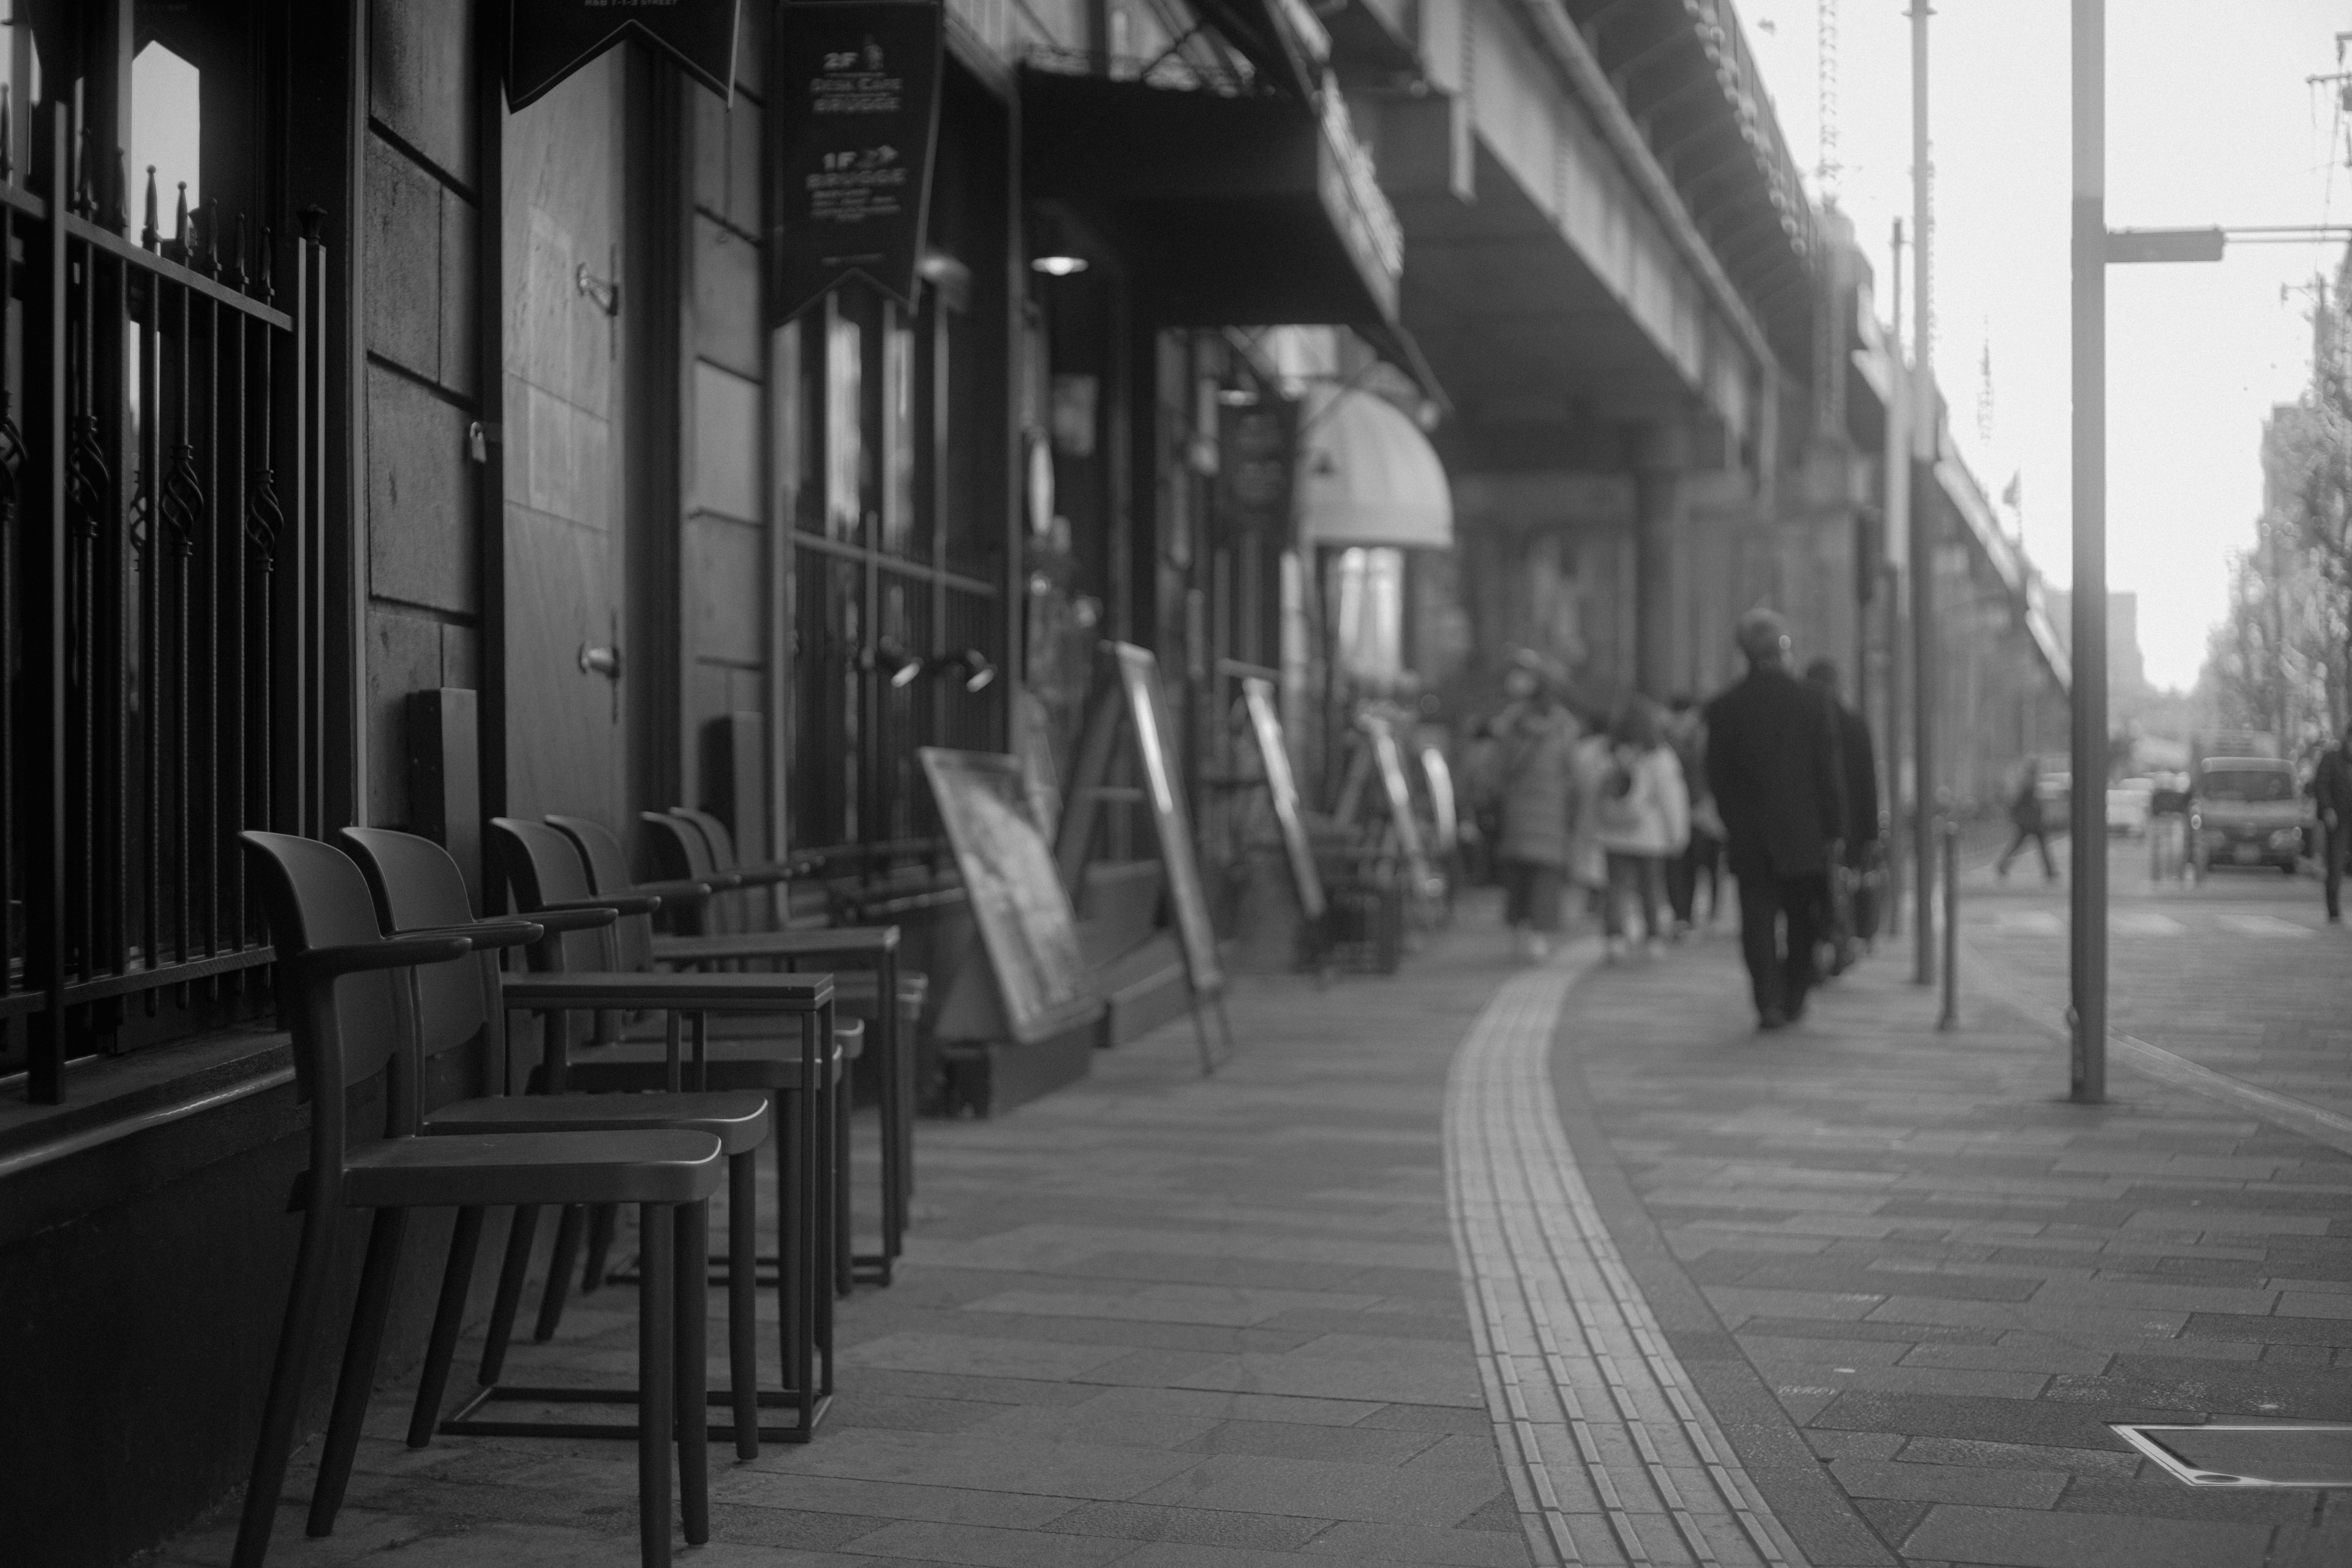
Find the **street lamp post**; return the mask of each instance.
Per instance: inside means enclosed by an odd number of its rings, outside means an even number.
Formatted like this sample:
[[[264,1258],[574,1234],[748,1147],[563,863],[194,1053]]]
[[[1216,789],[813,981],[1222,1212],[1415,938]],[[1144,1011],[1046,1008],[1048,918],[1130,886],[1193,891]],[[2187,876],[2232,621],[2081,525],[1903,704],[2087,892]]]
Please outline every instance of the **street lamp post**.
[[[2107,984],[2105,816],[2106,729],[2105,441],[2105,267],[2109,249],[2104,206],[2105,0],[2073,0],[2072,436],[2073,530],[2070,855],[2073,875],[2070,887],[2071,1099],[2095,1104],[2105,1100]]]
[[[1912,0],[1914,207],[1913,229],[1915,380],[1906,412],[1912,442],[1907,523],[1912,644],[1913,871],[1915,984],[1932,984],[1936,970],[1934,890],[1937,860],[1935,826],[1934,696],[1936,660],[1932,574],[1929,568],[1933,518],[1934,469],[1938,433],[1932,370],[1932,172],[1928,107],[1928,0]]]

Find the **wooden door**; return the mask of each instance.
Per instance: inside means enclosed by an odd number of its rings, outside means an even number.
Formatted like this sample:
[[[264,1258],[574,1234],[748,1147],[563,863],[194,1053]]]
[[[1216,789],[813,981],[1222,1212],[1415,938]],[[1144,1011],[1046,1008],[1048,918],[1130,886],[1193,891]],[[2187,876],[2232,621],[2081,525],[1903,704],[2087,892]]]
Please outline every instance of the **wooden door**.
[[[622,665],[634,652],[625,622],[623,507],[627,475],[625,341],[616,310],[634,305],[618,279],[625,231],[625,51],[616,48],[506,121],[503,133],[503,348],[507,464],[504,519],[508,808],[513,816],[572,813],[625,827],[625,731]]]

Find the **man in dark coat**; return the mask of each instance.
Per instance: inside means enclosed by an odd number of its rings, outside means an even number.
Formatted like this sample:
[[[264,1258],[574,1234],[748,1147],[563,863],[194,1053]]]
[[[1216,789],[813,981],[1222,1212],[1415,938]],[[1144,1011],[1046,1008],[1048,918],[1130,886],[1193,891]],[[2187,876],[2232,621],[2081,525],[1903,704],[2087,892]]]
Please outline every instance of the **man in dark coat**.
[[[1843,973],[1860,954],[1851,893],[1873,858],[1881,836],[1878,793],[1873,737],[1867,721],[1843,700],[1838,666],[1831,658],[1818,658],[1806,666],[1805,681],[1820,689],[1830,703],[1836,731],[1846,813],[1842,840],[1843,867],[1848,873],[1846,893],[1832,900],[1837,917],[1832,939],[1836,954],[1832,973]]]
[[[1780,1029],[1800,1017],[1815,976],[1814,953],[1825,909],[1832,849],[1846,827],[1833,709],[1818,689],[1800,682],[1788,669],[1789,636],[1785,621],[1773,612],[1758,608],[1742,616],[1735,636],[1750,667],[1746,679],[1708,704],[1707,773],[1727,831],[1728,866],[1738,883],[1743,949],[1761,1028]]]
[[[2342,923],[2341,890],[2348,853],[2352,848],[2352,727],[2347,727],[2342,743],[2320,755],[2309,789],[2315,799],[2320,831],[2315,837],[2321,852],[2326,908],[2329,923]]]

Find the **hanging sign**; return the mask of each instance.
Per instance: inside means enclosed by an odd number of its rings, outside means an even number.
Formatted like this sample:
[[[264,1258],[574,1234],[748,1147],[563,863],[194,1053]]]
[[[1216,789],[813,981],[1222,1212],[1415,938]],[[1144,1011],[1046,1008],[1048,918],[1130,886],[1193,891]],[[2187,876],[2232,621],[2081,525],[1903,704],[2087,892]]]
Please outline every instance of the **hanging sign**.
[[[509,110],[520,111],[617,43],[631,36],[670,59],[731,105],[740,0],[511,0],[506,91]]]
[[[939,105],[944,9],[934,0],[796,0],[777,8],[770,163],[775,174],[770,251],[773,258],[775,321],[788,321],[851,276],[861,277],[905,304],[912,304],[923,246]]]

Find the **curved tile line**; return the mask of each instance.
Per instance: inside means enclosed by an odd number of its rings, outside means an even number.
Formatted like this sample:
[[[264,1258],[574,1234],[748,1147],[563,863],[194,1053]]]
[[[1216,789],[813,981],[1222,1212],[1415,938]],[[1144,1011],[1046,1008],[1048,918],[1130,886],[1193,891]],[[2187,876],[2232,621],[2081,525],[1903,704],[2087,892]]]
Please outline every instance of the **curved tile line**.
[[[1738,1523],[1744,1559],[1778,1568],[1795,1568],[1802,1561],[1740,1467],[1665,1341],[1584,1186],[1555,1109],[1548,1066],[1550,1039],[1572,986],[1593,963],[1593,944],[1578,943],[1557,964],[1528,971],[1505,983],[1457,1048],[1447,1084],[1444,1142],[1448,1201],[1483,1389],[1532,1554],[1538,1564],[1583,1564],[1559,1489],[1573,1479],[1590,1487],[1625,1563],[1645,1564],[1656,1561],[1636,1530],[1627,1495],[1660,1505],[1686,1563],[1721,1563],[1659,1444],[1662,1434],[1715,1495],[1699,1505]],[[1599,1424],[1622,1432],[1639,1462],[1612,1464],[1595,1432],[1595,1415],[1569,1363],[1584,1361],[1607,1392]],[[1537,1428],[1558,1426],[1574,1443],[1574,1474],[1557,1474]]]

